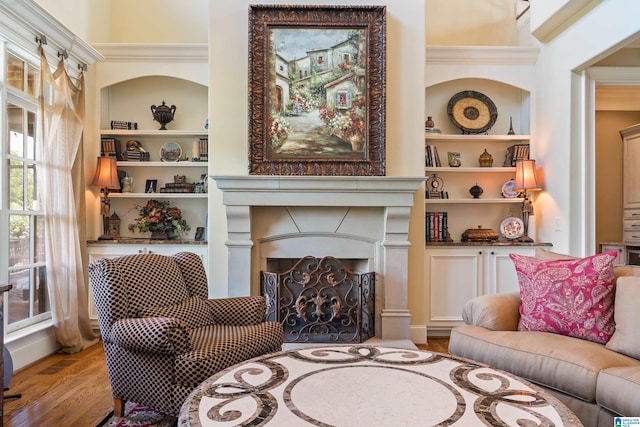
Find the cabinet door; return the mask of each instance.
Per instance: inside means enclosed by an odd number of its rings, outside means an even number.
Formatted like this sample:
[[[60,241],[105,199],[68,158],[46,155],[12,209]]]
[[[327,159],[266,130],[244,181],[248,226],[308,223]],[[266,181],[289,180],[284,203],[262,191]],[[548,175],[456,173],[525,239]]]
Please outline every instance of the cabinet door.
[[[640,127],[633,132],[628,134],[623,137],[623,205],[625,209],[640,208],[640,186],[636,184],[640,181]]]
[[[478,248],[448,248],[446,249],[425,249],[425,277],[428,284],[428,328],[435,330],[441,329],[447,330],[454,326],[462,324],[462,307],[470,299],[478,295],[481,290],[482,270],[482,250]]]
[[[489,247],[484,249],[485,255],[485,267],[484,294],[491,294],[512,292],[519,290],[519,286],[516,271],[513,263],[509,256],[510,253],[514,253],[527,256],[535,256],[535,248],[531,247],[510,247],[506,248],[494,247]]]

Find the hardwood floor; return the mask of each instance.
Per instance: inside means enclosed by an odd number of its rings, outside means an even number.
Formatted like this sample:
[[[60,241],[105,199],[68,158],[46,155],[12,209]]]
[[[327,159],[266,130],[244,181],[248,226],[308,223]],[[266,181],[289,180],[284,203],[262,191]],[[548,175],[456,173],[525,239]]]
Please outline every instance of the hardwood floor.
[[[74,354],[54,354],[14,374],[5,395],[9,394],[22,393],[22,398],[4,402],[4,426],[16,427],[47,426],[62,426],[95,427],[113,408],[113,404],[103,348],[101,342],[81,352]]]
[[[61,353],[52,355],[14,374],[5,395],[10,394],[22,393],[22,399],[4,401],[4,427],[56,426],[95,427],[114,408],[102,344],[99,343],[81,352],[69,355]],[[427,345],[418,345],[419,349],[447,353],[448,338],[430,338]]]

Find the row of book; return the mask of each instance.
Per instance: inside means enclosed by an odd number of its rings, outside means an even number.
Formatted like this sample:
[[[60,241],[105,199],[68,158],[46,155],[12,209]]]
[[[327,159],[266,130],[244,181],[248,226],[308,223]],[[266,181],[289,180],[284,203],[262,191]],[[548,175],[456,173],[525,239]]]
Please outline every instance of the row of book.
[[[127,150],[123,152],[123,161],[150,161],[150,153],[145,151],[139,151]]]
[[[529,144],[515,144],[509,147],[508,147],[505,153],[505,158],[503,166],[508,167],[514,167],[517,160],[524,160],[529,159]],[[428,144],[425,147],[425,167],[440,167],[442,166],[437,149],[434,145]],[[461,162],[460,154],[456,152],[450,152],[448,161],[450,166],[460,166]]]
[[[208,138],[206,137],[202,137],[198,139],[199,152],[199,156],[198,158],[200,162],[207,162],[208,160]]]
[[[101,138],[101,156],[106,157],[114,157],[118,160],[123,160],[120,140],[113,138]]]
[[[160,188],[161,193],[194,193],[194,183],[173,183],[166,183],[164,187]]]
[[[448,231],[448,212],[425,212],[425,223],[426,227],[425,232],[425,242],[450,242],[452,240]]]
[[[136,122],[122,121],[117,120],[113,120],[110,122],[110,126],[112,130],[116,129],[121,130],[137,130],[138,128],[138,123]]]
[[[511,167],[515,166],[517,160],[525,160],[529,159],[529,144],[515,144],[507,148],[505,155],[505,160],[503,166],[507,167],[511,166]]]
[[[440,167],[442,166],[439,155],[437,149],[434,145],[427,144],[425,148],[425,167]]]

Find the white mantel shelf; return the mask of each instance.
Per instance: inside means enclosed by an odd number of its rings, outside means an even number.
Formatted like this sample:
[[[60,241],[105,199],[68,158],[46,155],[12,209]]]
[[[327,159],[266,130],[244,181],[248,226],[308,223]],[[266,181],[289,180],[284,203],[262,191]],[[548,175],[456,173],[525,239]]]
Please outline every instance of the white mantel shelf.
[[[223,203],[228,206],[239,206],[249,204],[253,206],[380,206],[412,206],[414,194],[420,187],[425,177],[407,177],[367,176],[363,177],[339,176],[253,176],[211,176],[219,189],[223,191]]]
[[[410,314],[407,306],[408,292],[408,250],[411,245],[408,239],[410,216],[415,196],[426,177],[348,176],[285,176],[251,175],[247,176],[209,176],[223,193],[223,202],[226,207],[228,237],[226,244],[228,251],[228,296],[247,295],[259,288],[259,274],[268,258],[291,258],[290,254],[321,256],[343,254],[345,258],[367,259],[376,275],[376,336],[383,339],[410,339]]]

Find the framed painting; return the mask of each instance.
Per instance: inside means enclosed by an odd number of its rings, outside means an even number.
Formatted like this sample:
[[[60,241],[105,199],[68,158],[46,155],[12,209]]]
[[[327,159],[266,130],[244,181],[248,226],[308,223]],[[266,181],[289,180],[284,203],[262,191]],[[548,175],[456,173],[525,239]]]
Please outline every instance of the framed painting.
[[[379,176],[385,174],[385,135],[386,7],[379,6],[250,5],[249,10],[249,173],[261,175],[306,175]]]

